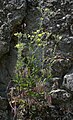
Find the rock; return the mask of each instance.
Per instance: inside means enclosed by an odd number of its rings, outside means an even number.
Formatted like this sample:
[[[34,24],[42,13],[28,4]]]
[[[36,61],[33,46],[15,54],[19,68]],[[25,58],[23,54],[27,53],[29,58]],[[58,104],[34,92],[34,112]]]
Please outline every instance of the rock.
[[[60,48],[58,49],[65,53],[69,53],[69,55],[72,51],[73,53],[73,36],[71,36],[69,37],[63,38],[59,43],[58,47]]]
[[[28,9],[28,15],[26,19],[27,23],[26,21],[27,25],[27,27],[26,32],[30,34],[33,32],[31,31],[35,31],[39,29],[40,26],[41,28],[41,19],[39,19],[43,16],[42,15],[39,9],[35,8],[31,9]],[[33,22],[34,20],[34,24],[32,24]],[[33,14],[32,15],[32,13],[33,13]],[[32,19],[31,20],[31,18],[32,18]]]
[[[63,89],[56,89],[56,90],[53,90],[50,92],[50,94],[52,98],[52,102],[55,104],[55,102],[57,103],[58,102],[59,104],[62,103],[70,99],[71,96],[71,94],[66,91],[66,90]],[[56,101],[54,102],[54,101]]]
[[[0,59],[2,56],[3,55],[9,51],[9,45],[8,47],[7,42],[0,41]]]
[[[0,95],[0,105],[1,103],[0,110],[0,119],[3,120],[8,120],[7,116],[8,116],[7,106],[8,102],[7,104],[7,99],[6,98],[2,98]]]
[[[71,91],[73,91],[73,67],[64,77],[63,82],[63,86],[64,86]]]
[[[2,98],[6,97],[7,88],[10,81],[12,79],[16,63],[17,57],[17,51],[15,47],[16,44],[18,39],[13,36],[15,32],[18,32],[21,30],[17,31],[19,27],[20,29],[22,24],[26,24],[25,25],[24,31],[28,33],[32,33],[32,32],[37,30],[40,26],[41,27],[40,23],[41,13],[39,9],[37,7],[36,9],[38,2],[35,0],[28,0],[28,5],[26,1],[27,0],[0,0],[0,97],[0,105],[1,103],[0,112],[0,119],[2,120],[6,120],[7,118],[7,103],[6,98],[4,99]],[[54,32],[54,36],[56,35],[60,35],[64,36],[58,44],[58,48],[57,52],[59,52],[63,55],[66,55],[66,58],[60,58],[54,59],[52,64],[51,67],[51,72],[54,78],[55,77],[64,77],[63,85],[65,86],[72,91],[73,91],[73,85],[72,81],[73,77],[73,72],[70,71],[68,74],[66,74],[69,70],[72,64],[68,57],[70,54],[72,59],[73,53],[73,36],[70,34],[69,33],[73,31],[73,27],[72,23],[73,19],[73,5],[72,0],[69,1],[65,0],[48,0],[48,3],[47,0],[46,0],[45,4],[49,9],[49,2],[51,3],[50,6],[51,14],[47,15],[46,13],[42,22],[44,24],[43,26],[45,27],[44,30],[50,32],[52,35]],[[55,87],[55,90],[53,90],[49,93],[52,95],[53,99],[60,101],[64,102],[70,98],[69,94],[64,90],[59,89]],[[53,45],[51,46],[49,44],[48,48],[50,49],[50,54],[52,52],[50,47],[54,47]],[[42,4],[44,8],[45,7],[43,2]],[[12,119],[10,118],[8,118],[8,120]],[[47,56],[49,56],[50,59],[50,55]],[[34,20],[34,25],[33,23]],[[48,54],[49,54],[49,52],[47,53]],[[48,62],[47,65],[48,67]],[[47,1],[47,5],[46,3]],[[32,7],[33,5],[33,9]],[[28,6],[28,10],[27,8]],[[70,14],[71,12],[71,16]],[[6,116],[5,114],[6,112]]]
[[[52,89],[52,90],[56,90],[56,89],[60,88],[61,82],[61,78],[57,77],[54,77],[54,79],[53,77],[51,81],[53,82]]]
[[[58,58],[54,60],[51,67],[51,72],[54,78],[55,77],[61,77],[62,79],[63,74],[64,74],[68,71],[71,66],[71,61],[70,60],[65,58],[66,59],[62,58]]]
[[[26,0],[22,0],[18,1],[14,0],[3,0],[5,1],[0,0],[0,97],[1,95],[0,100],[0,105],[1,103],[0,109],[0,119],[3,120],[10,120],[11,118],[12,117],[8,118],[9,114],[8,116],[8,112],[7,103],[8,105],[7,98],[7,89],[8,85],[12,78],[14,73],[16,63],[17,59],[17,51],[15,47],[16,44],[18,40],[16,37],[16,39],[11,36],[14,34],[13,29],[17,24],[21,24],[22,20],[23,20],[24,16],[26,16]],[[6,99],[3,99],[4,98]]]
[[[19,40],[16,37],[16,41],[15,41],[14,37],[13,39],[11,34],[15,34],[14,33],[12,29],[18,24],[22,24],[21,23],[23,19],[26,14],[25,15],[26,11],[26,2],[25,0],[21,0],[18,2],[17,2],[14,0],[7,0],[9,1],[4,0],[6,1],[1,1],[0,8],[0,83],[1,81],[0,88],[0,95],[2,95],[3,93],[1,94],[1,90],[2,92],[4,91],[5,93],[7,85],[8,84],[10,80],[12,75],[13,75],[13,71],[16,63],[17,56],[17,52],[15,46],[17,42],[15,42]]]

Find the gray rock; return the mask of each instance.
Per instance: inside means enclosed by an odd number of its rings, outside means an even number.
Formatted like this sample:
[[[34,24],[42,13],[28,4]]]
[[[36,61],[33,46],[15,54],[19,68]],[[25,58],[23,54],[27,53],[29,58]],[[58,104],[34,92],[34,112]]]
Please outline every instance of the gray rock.
[[[2,56],[3,55],[9,51],[9,45],[8,47],[7,42],[0,41],[0,59]]]
[[[72,95],[65,90],[63,89],[55,89],[57,90],[52,90],[50,93],[51,96],[54,102],[54,105],[56,103],[60,105],[61,103],[65,103],[64,102],[69,100],[71,96]]]
[[[68,89],[72,91],[73,91],[73,67],[70,72],[69,70],[69,73],[68,73],[64,76],[63,85],[64,86]]]
[[[73,36],[68,37],[64,38],[59,42],[59,49],[65,53],[69,53],[73,52]]]
[[[26,0],[14,1],[16,0],[7,0],[9,1],[3,0],[5,1],[1,1],[0,8],[0,83],[1,81],[0,88],[0,96],[1,94],[1,90],[2,92],[4,91],[5,93],[5,90],[9,81],[10,81],[12,74],[13,76],[13,71],[15,66],[17,57],[17,53],[15,47],[15,46],[17,42],[13,39],[11,34],[15,34],[11,32],[15,31],[13,29],[17,24],[21,24],[21,23],[23,19],[26,14],[25,15],[26,11]],[[17,37],[16,39],[18,40]]]
[[[54,98],[57,98],[57,99],[62,99],[62,98],[67,97],[68,98],[70,97],[70,94],[66,90],[63,90],[63,89],[56,89],[56,90],[53,90],[50,93]],[[57,95],[59,95],[58,98]],[[60,94],[60,95],[59,94]],[[62,96],[62,97],[61,96]]]
[[[17,37],[15,42],[15,40],[12,36],[11,34],[15,34],[11,32],[15,31],[13,29],[17,24],[21,24],[21,23],[23,19],[25,15],[26,17],[26,0],[17,0],[19,1],[13,0],[0,0],[0,97],[1,95],[0,100],[0,105],[1,103],[0,110],[0,119],[3,120],[10,120],[11,118],[12,117],[8,118],[9,115],[8,114],[7,108],[8,110],[7,105],[7,99],[6,101],[7,97],[6,95],[7,89],[7,87],[13,76],[16,63],[17,57],[17,51],[15,47],[16,44],[18,40]],[[6,97],[5,98],[5,99],[2,98]]]
[[[63,74],[67,73],[67,72],[71,66],[71,63],[69,59],[59,58],[61,59],[55,59],[52,64],[51,68],[51,72],[54,77],[58,76],[56,77],[62,77],[63,75]]]
[[[7,102],[6,98],[2,98],[0,95],[0,105],[1,103],[0,110],[0,119],[3,120],[8,120],[7,115],[8,115],[7,106]]]

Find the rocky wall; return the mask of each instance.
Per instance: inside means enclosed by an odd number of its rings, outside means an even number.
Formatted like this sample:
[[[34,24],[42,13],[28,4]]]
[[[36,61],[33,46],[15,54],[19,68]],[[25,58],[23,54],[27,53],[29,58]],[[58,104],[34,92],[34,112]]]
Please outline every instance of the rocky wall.
[[[8,118],[9,114],[7,108],[7,101],[6,96],[7,88],[12,78],[15,67],[16,62],[17,58],[17,51],[15,47],[16,44],[18,40],[17,37],[14,36],[14,33],[22,31],[23,28],[25,32],[29,32],[29,33],[39,28],[40,19],[41,15],[40,11],[36,8],[37,4],[37,2],[30,0],[26,1],[28,0],[0,0],[0,105],[1,103],[0,110],[0,119],[3,120],[10,120],[11,118],[12,117]],[[70,69],[73,68],[73,57],[72,59],[73,53],[73,1],[71,0],[51,0],[53,1],[47,0],[42,1],[44,2],[40,1],[41,6],[45,9],[46,8],[50,8],[51,12],[52,11],[50,16],[45,15],[43,22],[43,26],[44,30],[48,30],[47,31],[57,35],[57,34],[61,36],[61,40],[57,43],[56,55],[51,67],[51,72],[53,76],[54,77],[58,77],[62,79],[61,86],[62,84],[62,82],[65,87],[71,90],[73,85],[72,86],[73,82],[72,69],[70,73]],[[71,105],[69,100],[68,104],[69,106]],[[63,83],[63,78],[64,78],[64,82]],[[33,6],[33,8],[30,7]],[[24,26],[24,28],[21,27]],[[34,20],[34,25],[33,23]],[[65,78],[64,76],[65,74]]]
[[[43,10],[44,12],[43,13],[45,17],[44,16],[43,25],[44,31],[51,33],[51,37],[48,37],[48,41],[47,50],[45,53],[45,56],[48,56],[48,61],[49,61],[49,58],[52,58],[49,53],[51,53],[51,49],[48,48],[52,48],[53,51],[53,48],[56,47],[54,54],[53,60],[51,66],[51,72],[52,78],[51,80],[53,81],[52,90],[54,91],[50,91],[54,93],[52,95],[53,103],[54,107],[55,105],[55,111],[57,107],[59,107],[58,111],[62,110],[63,114],[62,112],[61,117],[59,112],[58,117],[58,119],[55,115],[54,118],[52,113],[52,119],[57,120],[59,119],[64,120],[72,120],[73,118],[73,113],[72,115],[73,109],[73,100],[72,100],[73,95],[72,91],[73,93],[73,1],[71,0],[55,0],[49,1],[51,0],[47,0],[43,2],[42,7],[45,9],[45,7],[47,12],[45,12],[45,10]],[[62,93],[59,94],[59,91],[55,91],[59,89],[57,88],[60,88],[60,92],[62,90],[66,90],[70,95],[68,99],[68,100],[65,101],[65,98],[68,97],[65,93],[63,99],[64,101],[60,101],[62,97],[59,95],[62,95]],[[47,67],[49,62],[48,63],[46,60],[45,65]]]
[[[39,24],[40,20],[37,18],[41,15],[39,11],[40,10],[35,9],[38,3],[38,2],[34,0],[35,1],[29,0],[0,0],[0,105],[1,103],[0,110],[0,118],[1,120],[5,120],[9,119],[8,120],[12,119],[11,117],[9,118],[8,108],[10,110],[7,106],[7,90],[10,83],[12,79],[14,72],[17,59],[17,49],[15,47],[16,43],[17,45],[18,39],[15,35],[14,37],[14,33],[18,32],[22,32],[22,31],[26,32],[30,32],[31,30],[31,33],[33,29],[38,29],[39,25],[37,27],[37,21]],[[31,9],[31,6],[33,6],[33,9]],[[34,20],[34,25],[33,23]],[[32,13],[33,11],[33,15]],[[27,26],[27,30],[26,28]]]
[[[13,0],[0,0],[0,120],[8,120],[6,119],[10,120],[12,118],[8,118],[9,114],[8,116],[7,105],[7,103],[6,96],[8,84],[9,84],[12,78],[15,67],[16,62],[17,58],[17,51],[15,47],[16,43],[17,43],[18,39],[13,37],[13,34],[19,30],[15,31],[16,26],[21,24],[21,23],[23,19],[26,15],[26,0],[19,0],[21,1]]]

